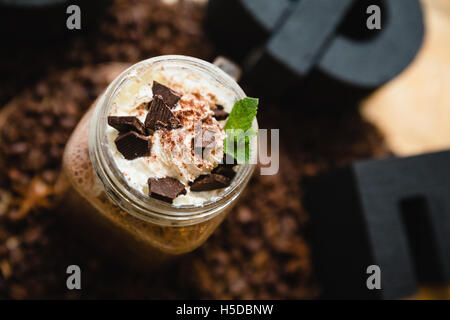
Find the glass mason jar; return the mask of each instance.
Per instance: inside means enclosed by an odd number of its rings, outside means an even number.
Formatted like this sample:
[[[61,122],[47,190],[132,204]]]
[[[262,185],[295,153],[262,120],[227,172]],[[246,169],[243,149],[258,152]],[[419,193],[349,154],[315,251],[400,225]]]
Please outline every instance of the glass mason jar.
[[[136,266],[150,267],[158,265],[174,256],[192,251],[204,243],[221,222],[234,205],[250,179],[255,168],[255,164],[240,164],[237,173],[231,184],[222,194],[219,200],[198,207],[192,206],[177,207],[142,194],[129,186],[118,169],[108,149],[107,137],[105,133],[110,105],[118,91],[126,85],[132,75],[141,70],[151,70],[154,66],[159,66],[188,69],[196,72],[215,84],[225,87],[233,93],[235,101],[244,98],[245,94],[233,78],[213,64],[194,58],[182,56],[162,56],[149,59],[138,63],[126,70],[115,79],[84,116],[72,134],[66,146],[63,159],[63,172],[68,189],[62,203],[63,213],[70,221],[72,226],[82,227],[76,229],[91,237],[91,241],[96,242],[100,247],[121,260],[125,260]],[[251,148],[252,160],[257,153],[257,139],[253,139]],[[257,130],[258,126],[255,118],[253,129]]]

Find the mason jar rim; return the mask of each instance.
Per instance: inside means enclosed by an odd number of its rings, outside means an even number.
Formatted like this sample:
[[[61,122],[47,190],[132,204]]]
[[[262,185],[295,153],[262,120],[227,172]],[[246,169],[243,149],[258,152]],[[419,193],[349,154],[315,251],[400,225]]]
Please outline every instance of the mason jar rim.
[[[106,193],[110,199],[125,211],[139,219],[161,225],[191,225],[211,219],[219,214],[235,201],[246,186],[252,175],[256,164],[239,164],[237,173],[230,186],[225,189],[218,200],[199,206],[188,205],[176,206],[150,197],[138,191],[130,186],[118,169],[109,151],[105,132],[110,105],[118,91],[133,72],[139,68],[160,63],[168,63],[194,69],[207,74],[233,92],[238,100],[246,97],[244,92],[232,77],[216,66],[203,60],[191,57],[178,55],[168,55],[151,58],[137,63],[130,67],[113,80],[96,104],[90,123],[89,138],[89,153],[94,170],[105,188]],[[253,159],[257,152],[257,139],[253,137],[252,149]],[[256,118],[253,124],[253,129],[259,130]]]

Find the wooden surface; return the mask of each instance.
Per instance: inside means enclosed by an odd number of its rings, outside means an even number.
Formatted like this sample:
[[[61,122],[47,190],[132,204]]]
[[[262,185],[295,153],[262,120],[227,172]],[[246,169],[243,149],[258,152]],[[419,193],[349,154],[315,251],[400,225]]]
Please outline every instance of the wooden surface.
[[[364,117],[377,126],[384,135],[388,145],[395,154],[403,156],[417,154],[450,148],[450,0],[423,0],[426,31],[423,47],[411,65],[400,75],[377,91],[361,104],[361,111]]]
[[[411,65],[399,76],[378,90],[361,104],[360,110],[364,118],[374,124],[383,134],[389,147],[396,155],[405,156],[441,150],[450,148],[450,0],[423,0],[424,13],[426,32],[423,47]],[[450,286],[422,286],[418,294],[410,299],[450,299]]]

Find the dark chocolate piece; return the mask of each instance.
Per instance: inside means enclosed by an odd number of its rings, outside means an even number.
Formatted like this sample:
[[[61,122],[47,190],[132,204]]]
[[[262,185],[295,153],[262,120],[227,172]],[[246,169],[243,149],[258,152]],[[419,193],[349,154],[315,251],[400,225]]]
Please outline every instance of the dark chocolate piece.
[[[224,176],[230,179],[232,179],[235,177],[236,173],[232,168],[234,167],[231,165],[223,165],[221,164],[212,171],[212,173]]]
[[[128,132],[119,134],[119,136],[115,139],[115,143],[120,153],[128,160],[132,160],[141,157],[150,155],[151,151],[151,145],[152,147],[151,141],[148,137],[139,134],[133,131]]]
[[[134,131],[140,134],[146,135],[146,131],[144,125],[137,117],[133,116],[109,116],[108,119],[108,124],[116,129],[121,133],[125,132]]]
[[[155,95],[151,103],[145,122],[145,128],[151,132],[160,129],[164,128],[169,130],[174,129],[181,127],[180,121],[176,117],[169,108],[164,102],[163,98],[159,95]]]
[[[156,81],[153,81],[153,88],[152,86],[153,94],[154,96],[159,95],[161,96],[163,100],[169,108],[174,108],[176,104],[177,104],[181,97],[181,95],[173,90],[167,87]]]
[[[216,174],[211,174],[207,175],[203,175],[198,178],[192,183],[191,187],[191,191],[195,192],[215,190],[216,189],[224,188],[230,185],[230,181],[232,181],[227,177],[222,175]]]
[[[170,177],[157,179],[153,178],[148,178],[149,191],[149,195],[154,198],[167,202],[171,203],[173,199],[174,199],[180,195],[186,194],[186,190],[184,185],[178,180]]]
[[[214,117],[219,121],[227,119],[227,118],[229,115],[230,114],[225,111],[224,112],[224,107],[220,105],[216,105],[216,108],[212,111],[214,111]]]

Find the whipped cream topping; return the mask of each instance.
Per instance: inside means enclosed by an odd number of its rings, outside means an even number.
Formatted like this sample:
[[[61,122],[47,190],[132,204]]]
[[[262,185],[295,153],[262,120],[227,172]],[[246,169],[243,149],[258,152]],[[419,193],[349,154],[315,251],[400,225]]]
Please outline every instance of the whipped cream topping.
[[[126,160],[118,150],[114,141],[118,135],[118,131],[108,125],[106,132],[109,148],[116,165],[130,186],[147,195],[148,191],[148,179],[170,177],[177,179],[186,186],[187,194],[178,196],[173,202],[174,206],[192,205],[199,206],[209,201],[216,201],[224,190],[220,189],[210,191],[196,192],[190,191],[189,184],[201,175],[208,174],[214,169],[223,158],[223,141],[225,137],[224,126],[226,121],[218,121],[213,117],[216,104],[222,105],[227,112],[231,112],[234,102],[234,96],[231,91],[199,72],[179,67],[169,67],[160,66],[130,74],[126,82],[115,96],[110,108],[109,116],[136,116],[144,123],[148,111],[147,106],[153,97],[152,86],[154,79],[182,95],[180,100],[172,111],[182,124],[182,128],[171,130],[156,130],[150,138],[152,142],[151,155],[131,160]],[[213,134],[215,142],[203,152],[203,156],[194,151],[193,146],[194,138],[201,132],[206,132]]]

